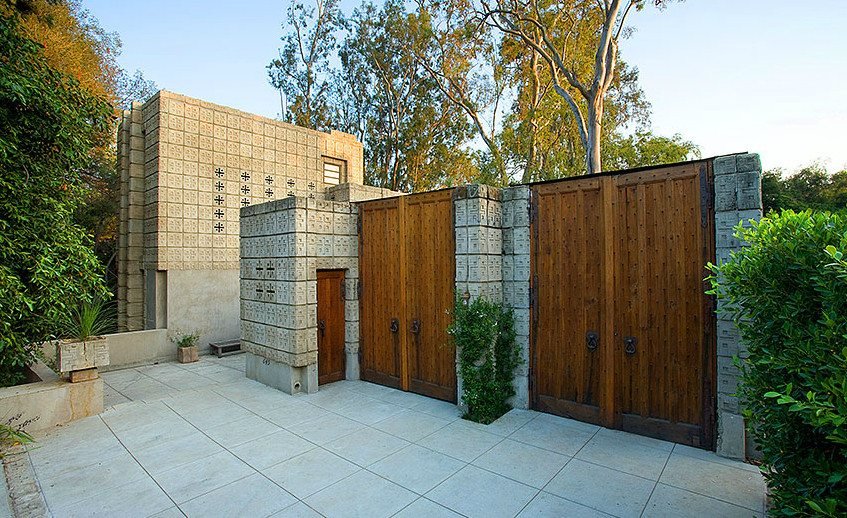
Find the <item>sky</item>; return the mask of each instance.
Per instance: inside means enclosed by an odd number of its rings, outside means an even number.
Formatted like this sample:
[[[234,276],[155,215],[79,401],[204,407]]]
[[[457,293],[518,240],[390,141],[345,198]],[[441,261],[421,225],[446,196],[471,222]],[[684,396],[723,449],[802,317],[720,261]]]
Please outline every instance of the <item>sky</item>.
[[[847,169],[847,40],[842,27],[847,17],[847,0],[794,1],[790,0],[688,0],[659,11],[650,7],[630,17],[635,32],[620,44],[622,59],[640,70],[640,83],[652,105],[652,130],[659,135],[679,134],[700,146],[703,157],[746,151],[760,153],[764,170],[780,167],[789,172],[818,161],[832,171]],[[91,11],[105,29],[119,33],[124,48],[118,62],[129,71],[140,69],[161,88],[269,117],[280,114],[280,94],[269,84],[265,67],[278,52],[287,0],[251,0],[237,3],[230,0],[146,0],[140,3],[114,0],[83,0],[83,6]],[[360,0],[342,0],[342,9],[349,12]]]

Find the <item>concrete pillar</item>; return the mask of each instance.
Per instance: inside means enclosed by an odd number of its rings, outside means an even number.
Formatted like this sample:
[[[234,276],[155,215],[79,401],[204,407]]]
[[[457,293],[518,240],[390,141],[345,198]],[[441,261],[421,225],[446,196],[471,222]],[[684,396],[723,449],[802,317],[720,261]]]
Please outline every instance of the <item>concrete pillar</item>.
[[[741,223],[748,227],[751,220],[759,220],[762,216],[761,177],[761,163],[758,154],[739,154],[715,158],[713,164],[715,191],[715,229],[716,259],[719,265],[728,260],[732,251],[740,249],[744,244],[734,236],[734,227]],[[719,311],[721,305],[719,300],[717,323],[717,454],[729,458],[744,459],[747,451],[747,440],[739,400],[736,394],[740,376],[739,370],[733,363],[733,357],[746,358],[746,353],[738,329],[728,316]]]

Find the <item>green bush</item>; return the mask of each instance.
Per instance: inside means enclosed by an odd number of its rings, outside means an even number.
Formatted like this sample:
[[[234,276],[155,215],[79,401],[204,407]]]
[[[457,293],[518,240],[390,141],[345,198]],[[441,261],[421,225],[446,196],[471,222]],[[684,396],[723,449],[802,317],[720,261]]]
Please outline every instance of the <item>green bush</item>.
[[[467,304],[461,300],[456,301],[453,319],[448,331],[453,338],[459,354],[459,370],[462,381],[462,399],[468,408],[465,418],[477,422],[489,424],[511,409],[507,400],[515,394],[513,379],[515,368],[521,364],[520,350],[516,344],[513,311],[479,296]]]
[[[847,246],[847,218],[836,214],[785,211],[765,218],[748,229],[736,228],[737,236],[750,245],[734,254],[730,261],[713,269],[712,283],[727,312],[736,320],[749,355],[742,365],[742,382],[739,393],[744,403],[748,425],[762,452],[764,473],[772,491],[773,515],[847,515],[847,262],[843,259]]]
[[[81,172],[89,163],[97,140],[106,134],[112,111],[105,101],[91,96],[73,79],[49,67],[38,44],[20,34],[17,18],[0,15],[0,180],[0,387],[23,382],[22,369],[33,361],[39,344],[57,334],[57,326],[77,304],[107,295],[102,276],[103,268],[92,251],[92,238],[73,223],[73,215],[82,200]]]

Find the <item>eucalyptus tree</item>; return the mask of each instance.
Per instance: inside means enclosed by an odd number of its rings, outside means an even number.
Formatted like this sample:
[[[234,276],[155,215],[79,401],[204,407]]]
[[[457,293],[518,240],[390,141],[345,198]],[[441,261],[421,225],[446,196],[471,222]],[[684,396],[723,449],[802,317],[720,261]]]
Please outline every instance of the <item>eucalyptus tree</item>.
[[[282,45],[276,58],[267,67],[271,84],[285,94],[288,105],[282,116],[284,120],[301,126],[324,130],[330,128],[330,90],[331,68],[330,58],[338,47],[337,33],[341,26],[342,19],[337,0],[314,0],[314,5],[307,4],[302,0],[293,0],[286,11],[284,27],[286,31],[281,39]]]
[[[544,64],[552,82],[552,88],[564,101],[572,114],[584,152],[587,173],[596,173],[602,170],[601,147],[607,95],[614,84],[620,40],[628,34],[627,20],[630,14],[644,8],[647,0],[566,0],[554,2],[547,0],[479,0],[475,5],[476,16],[481,26],[493,27],[521,44],[526,52],[537,55]],[[650,0],[655,6],[663,7],[667,0]],[[585,55],[590,58],[586,69]]]
[[[342,128],[361,136],[365,149],[366,183],[403,191],[424,190],[454,183],[468,177],[473,168],[467,155],[462,149],[469,136],[469,127],[464,117],[441,91],[416,56],[429,44],[428,35],[417,30],[415,17],[408,14],[401,0],[388,0],[381,8],[367,1],[357,8],[346,22],[348,33],[339,50],[341,69],[336,75],[335,113]]]

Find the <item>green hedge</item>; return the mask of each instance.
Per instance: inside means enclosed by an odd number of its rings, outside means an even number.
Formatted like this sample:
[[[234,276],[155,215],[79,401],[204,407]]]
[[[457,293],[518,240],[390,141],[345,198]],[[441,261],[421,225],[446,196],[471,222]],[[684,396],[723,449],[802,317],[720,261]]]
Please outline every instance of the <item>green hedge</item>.
[[[847,218],[836,214],[786,211],[769,217],[747,229],[737,228],[737,236],[750,245],[734,254],[729,262],[713,269],[712,283],[726,311],[736,319],[749,356],[742,364],[742,382],[739,393],[744,403],[748,426],[762,451],[764,472],[771,490],[774,515],[847,515],[847,261]]]
[[[462,399],[468,408],[465,418],[477,422],[489,424],[511,409],[507,400],[515,394],[513,379],[515,369],[522,361],[515,337],[513,312],[499,304],[479,297],[466,304],[463,300],[456,300],[452,322],[448,330],[454,341],[458,351],[459,372],[462,380]]]

